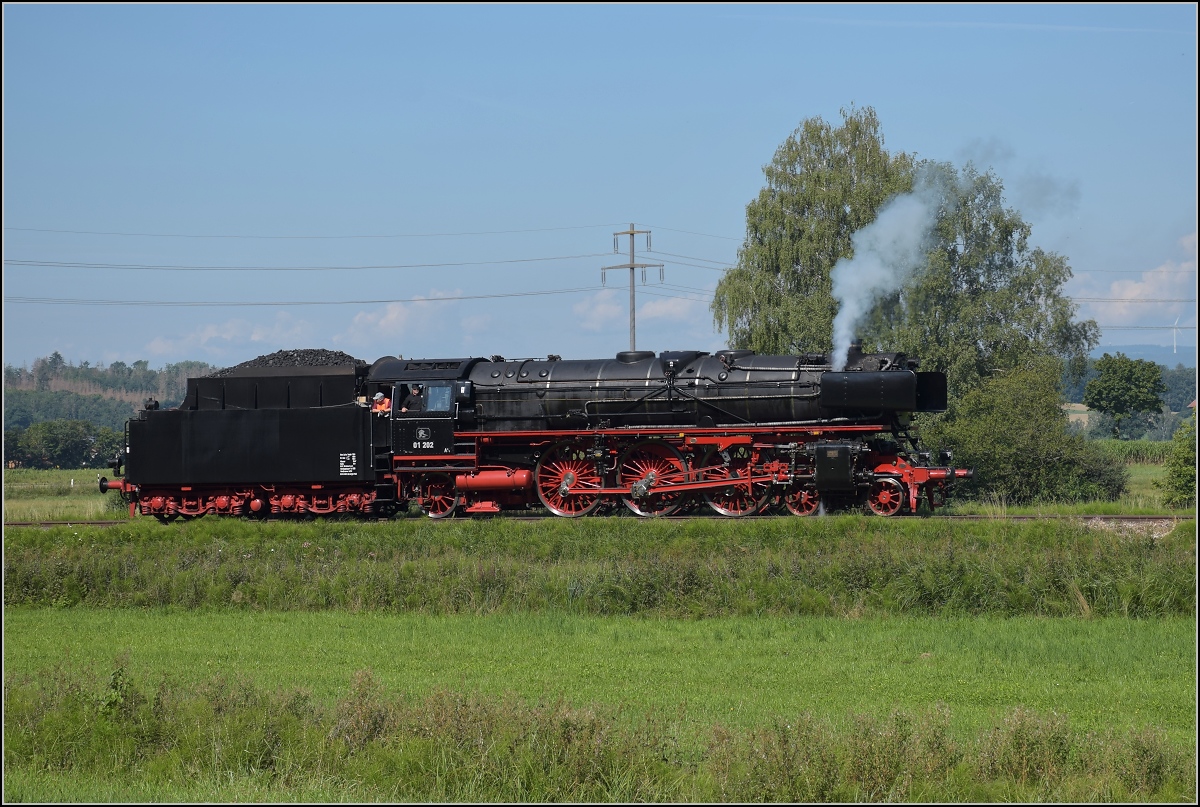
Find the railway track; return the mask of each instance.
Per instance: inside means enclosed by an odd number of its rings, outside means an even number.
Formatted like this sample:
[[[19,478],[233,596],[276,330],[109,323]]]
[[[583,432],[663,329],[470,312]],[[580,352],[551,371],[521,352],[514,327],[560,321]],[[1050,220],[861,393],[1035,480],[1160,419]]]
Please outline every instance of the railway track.
[[[1130,523],[1170,521],[1175,523],[1196,519],[1195,514],[1143,515],[967,515],[960,514],[917,517],[921,520],[948,521],[1002,521],[1077,520],[1089,522],[1120,523]],[[130,523],[128,519],[120,520],[78,521],[4,522],[3,527],[37,527],[46,529],[56,527],[112,527]],[[803,518],[789,515],[746,516],[736,520],[748,521],[792,520],[802,524],[810,518],[821,518],[821,516]],[[698,520],[722,522],[727,520],[713,516],[681,515],[656,517],[660,521],[694,521]],[[563,519],[552,515],[522,516],[505,515],[497,517],[503,520],[533,522]],[[259,523],[300,523],[295,519],[269,519],[264,519]],[[362,523],[388,523],[394,519],[378,519]],[[637,517],[621,515],[622,519],[633,519]]]

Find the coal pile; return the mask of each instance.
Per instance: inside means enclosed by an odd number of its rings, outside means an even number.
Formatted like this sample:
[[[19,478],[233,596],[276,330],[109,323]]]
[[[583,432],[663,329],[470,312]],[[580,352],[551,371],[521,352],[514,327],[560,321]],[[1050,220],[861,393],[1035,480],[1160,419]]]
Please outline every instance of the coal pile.
[[[353,365],[364,368],[368,363],[343,352],[320,349],[299,349],[297,350],[281,350],[271,354],[260,356],[237,365],[214,372],[208,377],[224,377],[245,369],[270,368],[317,367]]]

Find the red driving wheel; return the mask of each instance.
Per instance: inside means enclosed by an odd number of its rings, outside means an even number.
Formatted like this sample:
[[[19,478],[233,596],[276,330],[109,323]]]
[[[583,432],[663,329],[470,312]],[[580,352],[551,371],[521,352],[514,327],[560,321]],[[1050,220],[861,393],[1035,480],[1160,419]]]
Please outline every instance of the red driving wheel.
[[[703,490],[703,497],[710,507],[720,514],[733,517],[747,516],[758,512],[768,500],[771,490],[770,482],[748,484],[745,480],[750,477],[752,469],[752,451],[750,446],[742,444],[730,447],[725,454],[715,448],[709,451],[701,461],[696,475],[697,481],[727,480],[729,484]]]
[[[561,517],[578,517],[593,512],[602,501],[598,492],[604,482],[596,472],[596,462],[588,458],[584,446],[573,442],[564,442],[551,447],[539,460],[535,473],[535,482],[539,498],[544,506],[551,512]]]
[[[688,470],[681,454],[670,444],[660,441],[646,441],[630,447],[623,456],[619,465],[617,482],[618,486],[630,488],[630,493],[622,497],[625,504],[631,511],[640,516],[665,516],[677,512],[687,497],[686,492],[669,492],[672,484],[685,484],[688,480]]]

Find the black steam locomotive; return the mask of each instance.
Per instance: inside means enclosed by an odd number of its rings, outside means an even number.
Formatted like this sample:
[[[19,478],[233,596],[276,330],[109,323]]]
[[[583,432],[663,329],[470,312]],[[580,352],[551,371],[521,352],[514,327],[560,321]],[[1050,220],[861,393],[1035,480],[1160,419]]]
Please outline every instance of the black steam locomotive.
[[[120,478],[100,481],[101,490],[121,491],[133,511],[167,520],[211,513],[254,517],[343,513],[385,518],[414,503],[431,518],[543,507],[558,516],[575,517],[622,505],[639,516],[664,516],[697,506],[734,518],[764,512],[777,503],[795,515],[814,515],[823,505],[867,508],[886,517],[941,506],[954,479],[971,476],[942,454],[934,466],[907,430],[911,414],[946,409],[945,374],[917,371],[917,361],[899,353],[863,354],[856,344],[843,371],[831,372],[826,355],[768,356],[744,350],[621,352],[613,359],[586,360],[478,358],[415,360],[384,356],[370,366],[243,369],[224,376],[188,379],[187,397],[178,409],[162,410],[152,403],[126,426],[125,448],[111,466]],[[387,411],[373,412],[370,403],[380,391],[392,403]]]

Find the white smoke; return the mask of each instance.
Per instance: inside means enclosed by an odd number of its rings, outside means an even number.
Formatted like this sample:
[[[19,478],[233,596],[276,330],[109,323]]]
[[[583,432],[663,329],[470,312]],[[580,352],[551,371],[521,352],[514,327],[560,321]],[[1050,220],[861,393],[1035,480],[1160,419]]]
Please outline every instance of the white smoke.
[[[844,369],[850,344],[863,317],[880,297],[899,288],[926,259],[942,194],[933,172],[920,172],[916,178],[913,191],[893,198],[881,208],[875,221],[852,235],[853,257],[840,259],[831,272],[832,294],[840,305],[833,324],[833,371]]]

